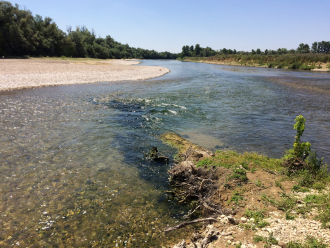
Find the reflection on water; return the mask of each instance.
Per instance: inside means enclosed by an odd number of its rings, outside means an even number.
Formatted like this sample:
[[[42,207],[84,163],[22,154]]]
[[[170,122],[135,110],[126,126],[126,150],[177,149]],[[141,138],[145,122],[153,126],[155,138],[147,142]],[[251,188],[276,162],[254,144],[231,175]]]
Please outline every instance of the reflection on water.
[[[292,127],[296,115],[302,114],[307,118],[306,130],[303,136],[326,161],[330,162],[329,115],[329,74],[323,74],[254,68],[245,68],[167,61],[144,61],[145,65],[161,65],[169,68],[172,72],[158,79],[136,82],[107,83],[87,85],[63,86],[7,92],[0,95],[0,197],[0,246],[41,247],[47,246],[156,247],[180,238],[181,232],[164,237],[163,230],[168,225],[175,225],[188,210],[176,203],[163,192],[169,188],[167,181],[167,171],[170,165],[158,164],[145,160],[144,155],[152,146],[156,146],[166,155],[170,156],[176,151],[159,141],[159,135],[168,131],[179,133],[193,142],[213,150],[220,149],[234,149],[238,151],[254,151],[281,158],[283,151],[291,147],[295,133]]]

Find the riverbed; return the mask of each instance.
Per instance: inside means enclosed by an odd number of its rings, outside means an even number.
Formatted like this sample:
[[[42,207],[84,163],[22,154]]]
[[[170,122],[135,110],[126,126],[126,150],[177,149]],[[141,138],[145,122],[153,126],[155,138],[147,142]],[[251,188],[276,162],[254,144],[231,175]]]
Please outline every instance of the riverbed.
[[[65,247],[74,246],[95,247],[159,247],[167,242],[174,242],[180,238],[185,230],[165,237],[162,232],[166,227],[175,225],[182,220],[189,208],[179,204],[164,192],[170,189],[167,172],[171,165],[151,162],[144,155],[155,145],[161,153],[172,158],[176,151],[160,141],[159,135],[169,131],[178,133],[192,142],[214,151],[219,150],[253,151],[272,157],[281,158],[285,150],[291,148],[295,137],[294,120],[297,115],[303,115],[306,119],[306,129],[302,139],[311,143],[313,148],[325,161],[330,162],[330,74],[310,72],[190,63],[166,60],[143,60],[140,66],[158,66],[168,68],[171,72],[161,77],[142,81],[130,81],[76,85],[68,85],[0,92],[0,197],[0,246],[37,247],[52,246]]]

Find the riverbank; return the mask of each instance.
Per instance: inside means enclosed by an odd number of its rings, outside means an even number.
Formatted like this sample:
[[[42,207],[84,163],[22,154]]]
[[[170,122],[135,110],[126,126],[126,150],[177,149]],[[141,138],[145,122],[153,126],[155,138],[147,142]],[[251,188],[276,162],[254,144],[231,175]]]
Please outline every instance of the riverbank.
[[[5,91],[26,88],[61,85],[94,83],[103,82],[128,81],[144,80],[161,76],[169,72],[169,69],[157,66],[134,66],[140,63],[138,60],[108,60],[86,59],[61,59],[43,58],[41,59],[2,59],[0,62],[0,91]]]
[[[318,247],[328,247],[330,243],[329,216],[328,210],[329,204],[327,200],[330,194],[329,177],[326,172],[321,171],[312,176],[301,173],[296,169],[298,165],[294,164],[296,170],[293,176],[288,176],[288,167],[285,167],[282,159],[274,159],[254,153],[237,154],[231,151],[219,151],[214,154],[201,147],[195,145],[173,133],[162,134],[163,141],[177,147],[179,151],[178,157],[182,160],[169,171],[171,184],[175,185],[173,194],[178,197],[179,202],[193,202],[191,210],[187,215],[187,222],[165,230],[165,233],[172,232],[185,226],[193,219],[205,223],[198,231],[175,246],[176,248],[193,247],[308,247],[312,244]]]
[[[204,63],[208,64],[227,65],[235,66],[252,67],[269,68],[290,69],[300,69],[298,68],[291,68],[287,66],[280,64],[279,65],[270,63],[270,64],[263,63],[252,61],[235,61],[234,59],[230,58],[219,60],[217,59],[219,58],[208,57],[204,58],[198,57],[186,57],[180,61],[187,62]],[[326,63],[318,62],[320,63],[316,63],[316,66],[311,64],[306,64],[303,70],[306,70],[322,72],[330,72],[330,63]]]

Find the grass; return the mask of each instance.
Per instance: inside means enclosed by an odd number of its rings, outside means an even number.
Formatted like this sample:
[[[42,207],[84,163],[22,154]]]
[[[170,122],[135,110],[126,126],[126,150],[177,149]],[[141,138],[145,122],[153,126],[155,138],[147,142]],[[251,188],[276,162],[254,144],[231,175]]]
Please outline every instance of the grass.
[[[228,203],[228,204],[232,202],[234,202],[238,205],[240,201],[242,201],[244,199],[241,193],[237,191],[234,191],[231,197],[231,199]]]
[[[328,246],[322,242],[317,240],[316,238],[309,236],[306,237],[306,242],[304,244],[297,242],[292,241],[290,242],[285,246],[288,248],[325,248]]]
[[[259,228],[262,228],[271,224],[267,223],[269,222],[264,221],[266,210],[262,209],[261,211],[260,209],[254,210],[246,209],[244,215],[249,218],[253,218],[254,220],[255,226]]]
[[[281,189],[282,190],[284,190],[283,186],[280,181],[276,180],[275,181],[275,186]]]
[[[242,164],[242,167],[249,170],[255,168],[264,168],[272,170],[283,170],[282,164],[282,160],[280,159],[269,158],[268,156],[260,155],[258,153],[250,152],[252,153],[246,152],[242,154],[239,154],[233,151],[217,151],[215,156],[211,158],[207,158],[199,161],[196,166],[199,167],[226,167],[224,168],[238,167]]]
[[[256,243],[264,241],[265,243],[264,247],[266,248],[270,248],[273,245],[277,245],[278,243],[278,241],[274,238],[273,233],[270,233],[268,237],[264,237],[257,235],[253,237],[253,241]]]

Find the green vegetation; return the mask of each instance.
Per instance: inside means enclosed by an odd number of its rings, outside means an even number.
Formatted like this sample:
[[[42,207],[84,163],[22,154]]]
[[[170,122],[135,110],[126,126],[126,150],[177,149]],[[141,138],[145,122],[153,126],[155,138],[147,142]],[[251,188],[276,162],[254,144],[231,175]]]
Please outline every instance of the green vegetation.
[[[294,129],[298,130],[297,131],[297,132],[293,146],[293,148],[287,151],[284,157],[285,159],[298,158],[302,158],[303,160],[310,154],[311,150],[311,144],[307,142],[303,143],[301,143],[301,137],[305,129],[305,121],[307,120],[300,115],[295,118],[296,124],[294,124]]]
[[[244,199],[240,192],[236,191],[234,191],[231,197],[231,200],[227,203],[229,204],[231,202],[235,202],[237,204]]]
[[[264,248],[265,246],[265,248],[269,248],[273,245],[277,245],[278,243],[278,241],[274,238],[273,233],[270,233],[268,237],[264,237],[260,236],[257,235],[253,237],[253,241],[256,243],[263,241],[265,242]]]
[[[322,68],[321,63],[330,63],[330,47],[330,41],[323,41],[319,42],[314,42],[311,47],[307,44],[301,43],[296,50],[293,49],[289,50],[285,48],[280,48],[276,50],[268,50],[262,51],[259,49],[252,49],[251,52],[233,50],[224,48],[216,51],[209,47],[203,48],[197,43],[194,50],[194,46],[183,46],[182,51],[179,55],[179,58],[183,60],[187,59],[190,61],[201,61],[218,62],[222,61],[228,63],[234,63],[244,65],[251,65],[266,66],[269,68],[284,68],[293,69],[310,70],[316,68]],[[328,66],[330,71],[330,64]],[[315,64],[318,63],[318,66]]]
[[[265,212],[267,212],[263,209],[264,210],[254,210],[246,209],[244,215],[249,218],[253,218],[255,226],[259,228],[262,228],[266,226],[271,225],[269,223],[263,220],[265,217]],[[251,224],[252,226],[253,224],[253,223]],[[254,229],[253,226],[252,229]]]
[[[306,242],[303,244],[302,244],[298,242],[292,242],[294,241],[289,242],[286,246],[288,248],[326,248],[327,246],[327,245],[320,241],[319,241],[313,237],[309,236],[306,238]]]
[[[31,11],[20,9],[18,5],[13,6],[10,2],[4,1],[0,1],[0,55],[9,56],[24,56],[28,55],[33,56],[59,56],[71,57],[109,59],[134,58],[147,59],[175,59],[178,55],[167,52],[159,53],[153,50],[149,50],[131,47],[127,44],[122,44],[116,41],[109,35],[104,38],[97,38],[93,29],[90,31],[84,26],[78,26],[73,31],[71,26],[67,27],[67,33],[60,30],[56,24],[51,18],[47,17],[43,18],[39,15],[33,16]]]
[[[239,154],[233,151],[217,151],[215,156],[211,158],[207,158],[199,161],[196,166],[199,167],[205,167],[209,168],[218,167],[233,168],[241,166],[246,169],[258,167],[260,168],[264,168],[272,170],[283,170],[282,163],[282,159],[276,159],[268,157],[269,156],[260,155],[257,153],[252,152],[250,153],[246,152],[242,154]]]
[[[275,181],[275,186],[278,187],[282,190],[284,189],[283,186],[280,181],[276,180]]]

